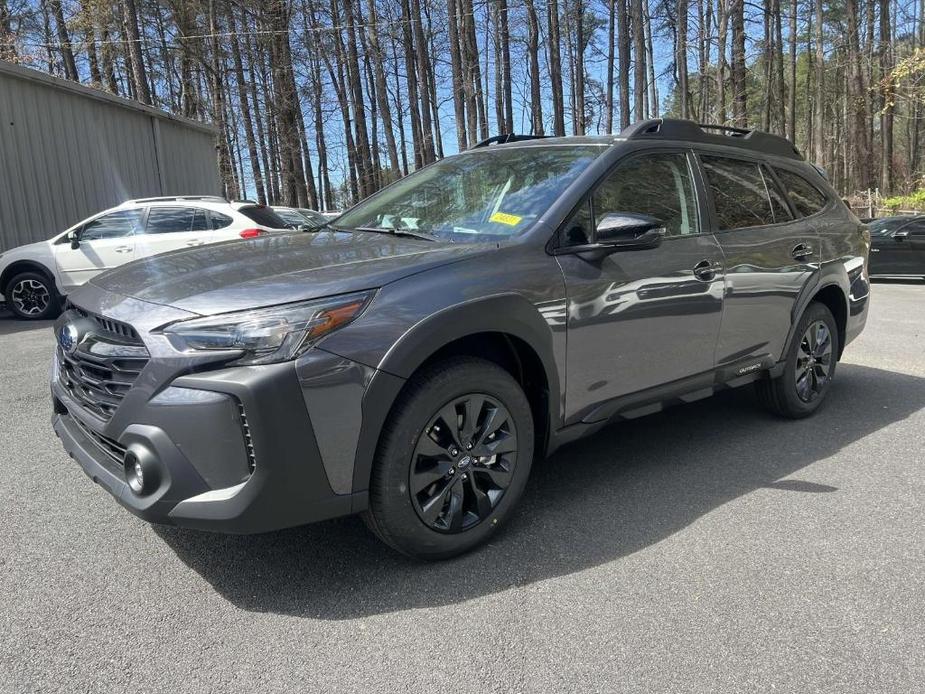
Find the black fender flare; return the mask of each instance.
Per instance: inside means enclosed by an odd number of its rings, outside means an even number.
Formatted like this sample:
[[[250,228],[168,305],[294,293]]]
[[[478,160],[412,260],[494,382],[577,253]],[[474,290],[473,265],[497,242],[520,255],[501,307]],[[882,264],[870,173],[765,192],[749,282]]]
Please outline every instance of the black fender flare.
[[[842,262],[833,262],[825,265],[805,283],[791,311],[791,325],[785,343],[784,352],[775,369],[782,368],[783,360],[794,337],[795,331],[800,319],[807,308],[819,292],[831,286],[835,286],[839,289],[845,303],[846,316],[848,308],[849,282],[847,272]]]
[[[401,336],[382,358],[363,398],[362,421],[354,463],[353,492],[367,490],[380,433],[395,400],[406,382],[425,361],[442,348],[459,339],[480,333],[498,333],[518,338],[533,349],[544,369],[549,393],[549,430],[554,431],[559,425],[560,378],[553,343],[553,331],[533,304],[519,294],[501,294],[476,299],[448,307],[420,321]]]

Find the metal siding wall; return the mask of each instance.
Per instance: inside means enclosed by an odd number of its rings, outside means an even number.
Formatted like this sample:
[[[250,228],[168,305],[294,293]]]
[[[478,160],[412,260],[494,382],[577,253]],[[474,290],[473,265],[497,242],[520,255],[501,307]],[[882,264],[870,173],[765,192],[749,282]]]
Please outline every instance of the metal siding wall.
[[[164,188],[163,195],[186,194],[199,194],[218,195],[222,194],[217,165],[217,155],[214,137],[204,132],[192,130],[172,121],[162,120],[159,123],[161,146],[161,166]]]
[[[48,238],[88,216],[130,198],[168,194],[220,193],[213,134],[179,123],[40,83],[0,73],[0,251]],[[160,123],[164,190],[159,185],[153,121]]]

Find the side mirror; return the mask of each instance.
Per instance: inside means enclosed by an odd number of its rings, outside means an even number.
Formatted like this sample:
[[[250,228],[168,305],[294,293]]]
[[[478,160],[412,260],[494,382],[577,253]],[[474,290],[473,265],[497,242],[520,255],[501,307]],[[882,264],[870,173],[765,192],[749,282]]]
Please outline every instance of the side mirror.
[[[656,218],[646,215],[631,213],[608,213],[600,220],[596,228],[595,245],[611,248],[615,250],[637,250],[654,248],[660,245],[667,232],[663,222]]]
[[[894,233],[893,236],[894,240],[899,241],[903,241],[909,236],[909,232],[906,230],[901,230]]]
[[[75,250],[79,248],[80,244],[79,235],[77,231],[71,231],[68,235],[69,240],[71,249]]]

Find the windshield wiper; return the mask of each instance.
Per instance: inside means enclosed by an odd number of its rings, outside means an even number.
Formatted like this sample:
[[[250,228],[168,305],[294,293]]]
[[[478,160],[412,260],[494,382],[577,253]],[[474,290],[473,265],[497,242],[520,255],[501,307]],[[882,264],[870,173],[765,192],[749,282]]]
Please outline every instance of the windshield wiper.
[[[412,230],[398,229],[383,227],[356,227],[351,230],[374,233],[387,234],[402,237],[417,238],[432,241],[438,241],[437,237],[431,234],[424,232]]]

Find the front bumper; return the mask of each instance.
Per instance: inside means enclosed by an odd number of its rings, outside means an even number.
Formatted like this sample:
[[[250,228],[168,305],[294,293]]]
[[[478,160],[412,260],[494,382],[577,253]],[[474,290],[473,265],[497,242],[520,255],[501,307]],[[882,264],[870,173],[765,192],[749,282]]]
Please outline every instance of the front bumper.
[[[52,374],[53,426],[65,449],[89,477],[106,489],[121,505],[146,521],[229,533],[253,533],[294,526],[356,512],[365,508],[367,493],[334,493],[319,450],[301,378],[307,366],[291,363],[252,367],[222,368],[191,374],[189,369],[168,368],[153,358],[108,422],[82,405],[62,383],[58,354]],[[121,463],[126,451],[136,452],[157,465],[157,487],[139,496],[129,487]],[[341,358],[321,352],[313,358],[317,368],[327,371]]]

